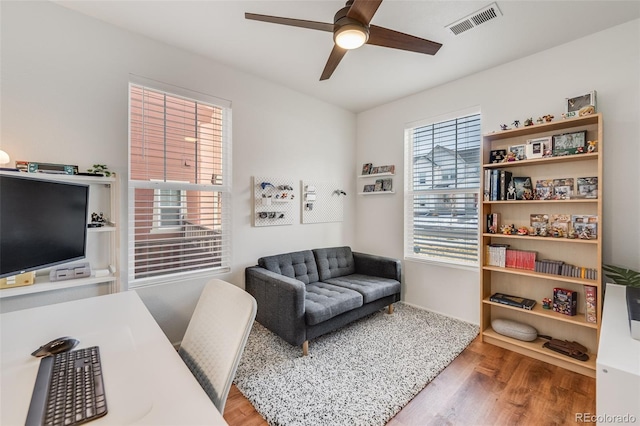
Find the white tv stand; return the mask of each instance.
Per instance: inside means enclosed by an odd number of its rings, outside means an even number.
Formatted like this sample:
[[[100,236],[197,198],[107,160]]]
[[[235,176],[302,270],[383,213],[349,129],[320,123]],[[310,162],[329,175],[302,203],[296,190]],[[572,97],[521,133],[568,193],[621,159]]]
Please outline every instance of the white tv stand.
[[[597,417],[591,421],[596,421],[598,425],[611,424],[635,423],[640,422],[640,341],[631,338],[626,302],[626,290],[625,286],[607,283],[604,304],[604,308],[597,361],[596,382],[596,405]]]

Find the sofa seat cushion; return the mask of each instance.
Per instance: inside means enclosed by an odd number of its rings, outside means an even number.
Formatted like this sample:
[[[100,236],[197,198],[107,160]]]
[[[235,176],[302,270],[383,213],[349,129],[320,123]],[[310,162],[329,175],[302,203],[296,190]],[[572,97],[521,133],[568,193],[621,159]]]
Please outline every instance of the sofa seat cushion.
[[[321,282],[311,283],[306,285],[305,305],[305,318],[308,325],[313,325],[318,324],[343,313],[362,306],[363,304],[363,297],[360,293],[350,289]]]
[[[319,280],[325,282],[329,279],[356,273],[355,272],[355,263],[351,248],[347,246],[335,247],[318,249],[314,249],[313,253],[315,257],[319,276]]]
[[[258,260],[258,265],[272,272],[296,279],[306,284],[317,282],[319,279],[318,271],[314,256],[311,250],[295,252],[263,257]]]
[[[368,303],[379,299],[388,296],[401,292],[401,284],[397,280],[372,276],[360,274],[353,274],[325,280],[326,283],[331,284],[356,291],[362,294],[364,303]]]

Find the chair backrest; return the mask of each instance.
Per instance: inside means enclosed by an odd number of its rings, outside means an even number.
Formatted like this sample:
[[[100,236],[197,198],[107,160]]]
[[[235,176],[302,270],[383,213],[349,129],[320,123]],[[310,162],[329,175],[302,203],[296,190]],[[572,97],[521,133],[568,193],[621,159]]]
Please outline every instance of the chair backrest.
[[[227,397],[246,343],[256,315],[257,303],[251,295],[240,288],[219,279],[214,279],[207,283],[199,299],[178,352],[218,410],[223,413]]]

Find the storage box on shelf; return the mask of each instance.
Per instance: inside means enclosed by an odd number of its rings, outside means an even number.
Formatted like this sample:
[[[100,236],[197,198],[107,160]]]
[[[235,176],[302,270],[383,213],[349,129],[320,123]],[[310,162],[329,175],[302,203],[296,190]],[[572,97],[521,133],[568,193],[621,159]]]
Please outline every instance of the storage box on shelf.
[[[497,214],[499,225],[489,231],[487,220],[481,220],[481,324],[482,340],[570,370],[594,377],[601,319],[602,301],[601,287],[602,275],[602,164],[603,134],[601,113],[587,116],[491,133],[483,136],[483,159],[482,188],[485,189],[486,171],[507,170],[514,177],[529,177],[534,190],[537,180],[548,181],[574,178],[574,193],[553,199],[482,200],[481,217],[487,219],[489,214]],[[578,154],[495,163],[490,162],[490,151],[526,144],[526,140],[542,138],[585,130],[587,140],[597,141],[597,151]],[[545,339],[539,338],[532,342],[526,342],[502,335],[492,329],[491,321],[498,318],[513,320],[536,327],[539,335],[548,335],[554,338],[578,342],[588,348],[589,361],[581,361],[544,348]],[[550,258],[574,266],[563,270],[566,275],[546,272],[537,271],[529,266],[525,269],[497,266],[488,259],[490,245],[508,245],[509,249],[535,253],[537,261]],[[530,222],[531,216],[540,214],[573,217],[597,217],[597,234],[589,239],[570,230],[553,233],[551,229],[534,236],[525,234],[535,229]],[[578,294],[577,315],[571,316],[543,308],[542,299],[553,298],[554,288],[563,288]],[[537,304],[531,311],[491,302],[489,297],[496,292],[537,300]],[[596,177],[598,182],[597,198],[578,197],[575,182],[581,177]],[[595,288],[595,324],[591,308],[594,301],[590,298],[589,322],[585,315],[587,310],[586,295]],[[515,226],[501,232],[500,225]],[[523,235],[511,233],[511,229],[521,231]]]
[[[0,299],[85,286],[107,283],[111,293],[120,291],[118,272],[118,204],[118,186],[116,177],[68,175],[39,173],[36,177],[43,179],[84,184],[89,185],[89,215],[93,212],[102,213],[109,221],[102,226],[98,227],[91,227],[87,229],[86,261],[89,262],[92,272],[90,277],[70,279],[59,281],[50,281],[48,270],[37,271],[34,284],[12,288],[5,288],[0,291]]]

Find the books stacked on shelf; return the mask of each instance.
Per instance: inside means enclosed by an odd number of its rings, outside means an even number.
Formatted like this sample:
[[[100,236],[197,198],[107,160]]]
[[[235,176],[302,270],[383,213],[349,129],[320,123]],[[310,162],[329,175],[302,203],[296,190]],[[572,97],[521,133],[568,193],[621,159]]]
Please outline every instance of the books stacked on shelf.
[[[597,323],[597,314],[596,312],[597,308],[596,287],[592,286],[584,286],[585,292],[585,318],[586,322],[591,323]]]
[[[553,311],[566,315],[572,316],[576,315],[577,311],[577,299],[578,295],[575,291],[559,288],[554,288],[553,293]]]
[[[508,244],[490,244],[486,246],[486,253],[487,265],[492,266],[505,267],[506,263],[506,253]]]
[[[489,301],[515,307],[531,310],[535,306],[536,302],[535,300],[525,298],[516,296],[509,295],[501,293],[496,293],[491,296]]]
[[[533,271],[535,269],[536,257],[536,251],[527,251],[521,250],[507,249],[506,252],[505,267],[510,268],[529,270]]]
[[[590,268],[577,266],[565,263],[559,260],[542,259],[535,261],[534,271],[548,274],[565,276],[586,279],[596,280],[598,274],[596,268]]]

